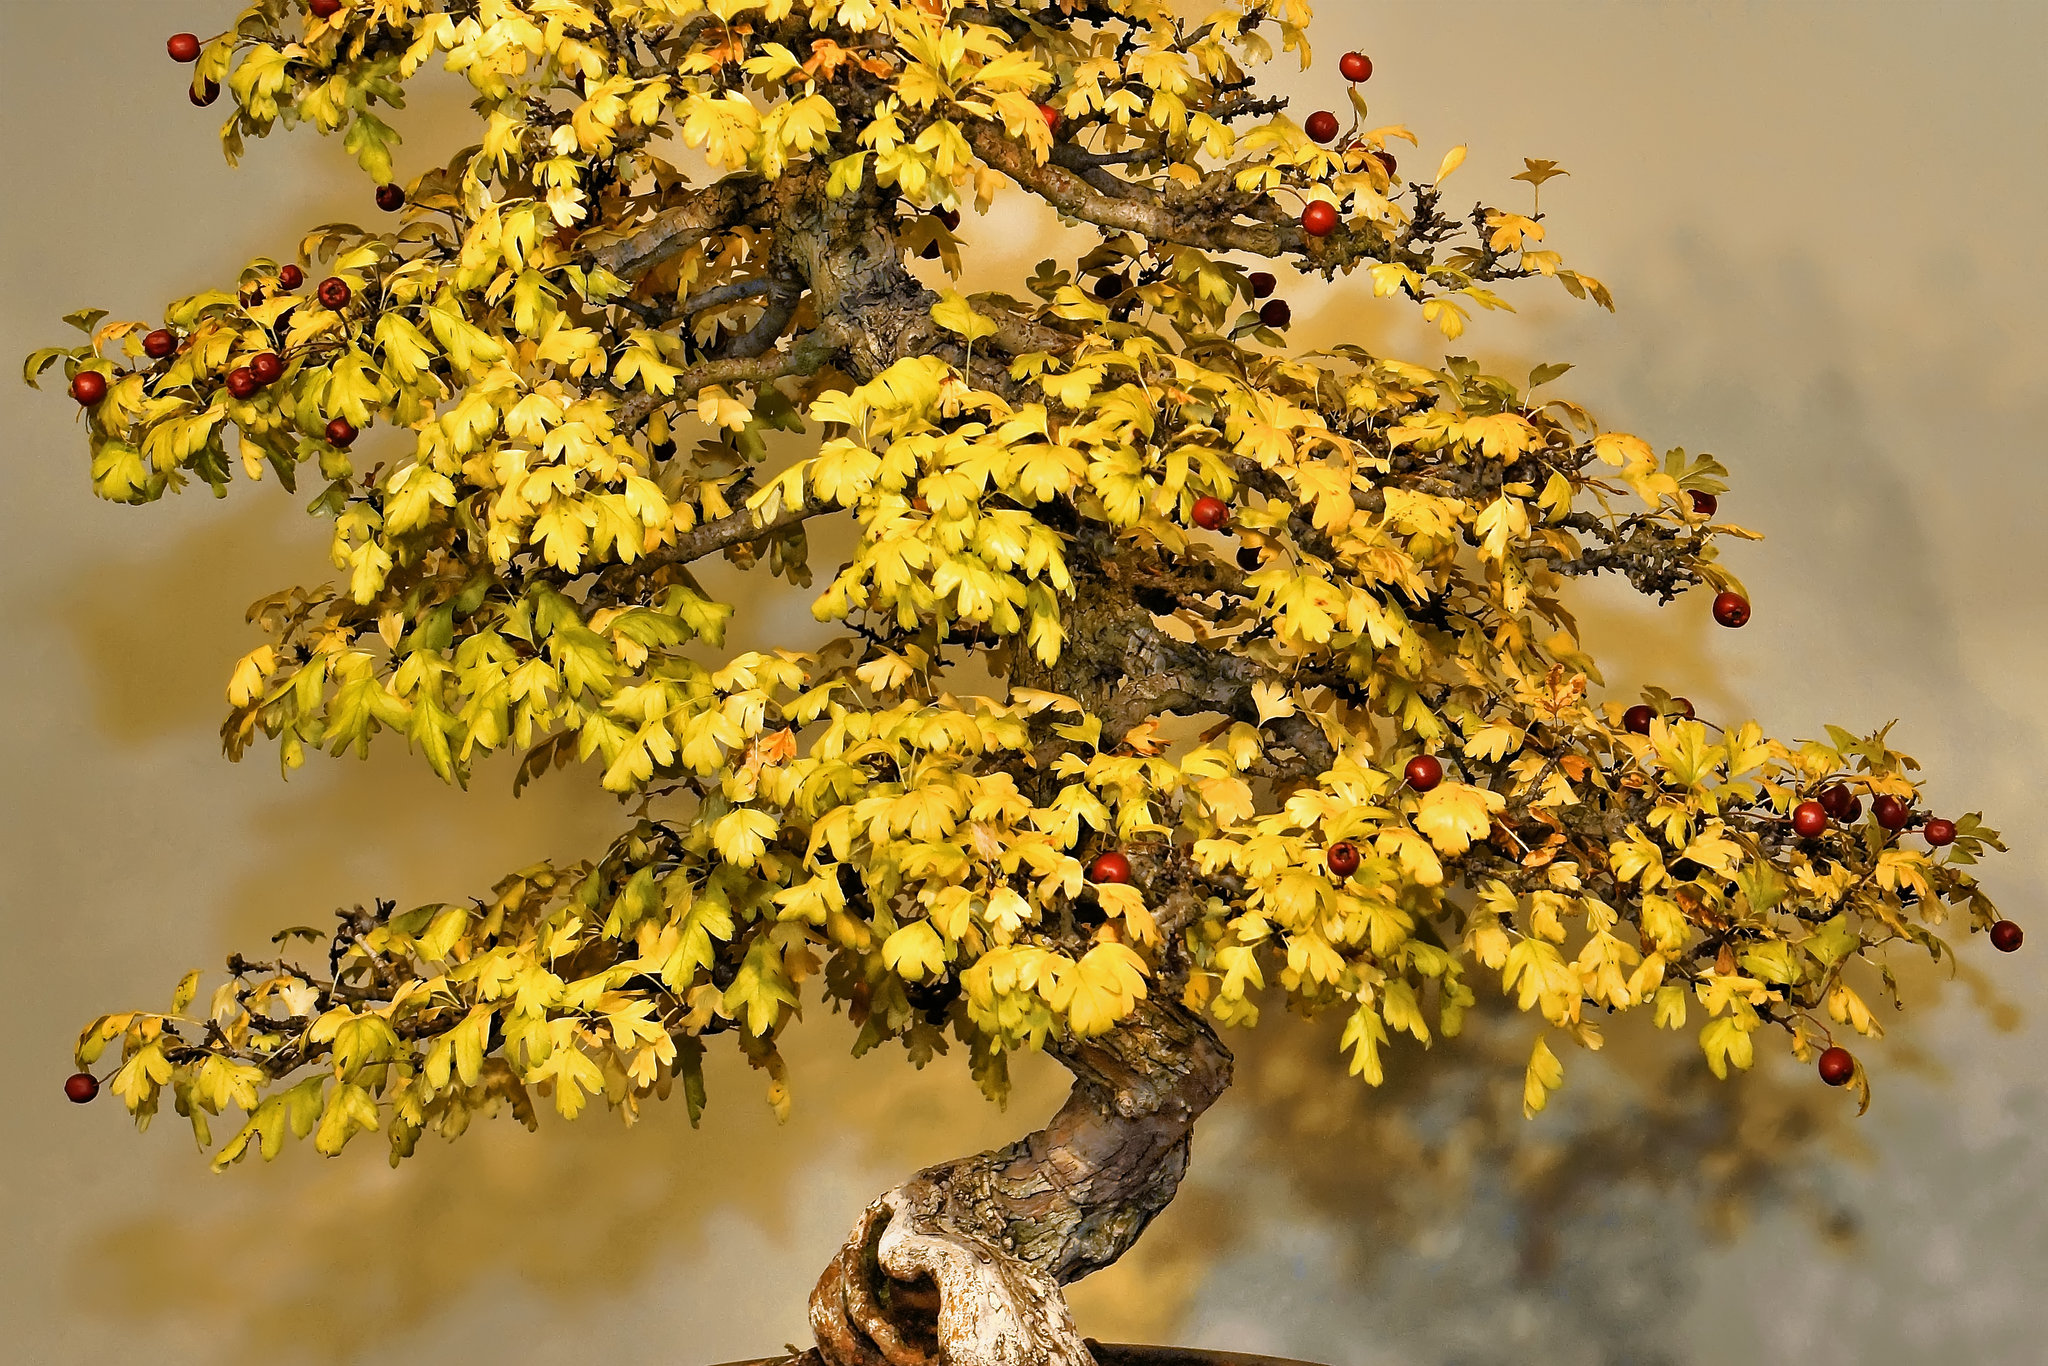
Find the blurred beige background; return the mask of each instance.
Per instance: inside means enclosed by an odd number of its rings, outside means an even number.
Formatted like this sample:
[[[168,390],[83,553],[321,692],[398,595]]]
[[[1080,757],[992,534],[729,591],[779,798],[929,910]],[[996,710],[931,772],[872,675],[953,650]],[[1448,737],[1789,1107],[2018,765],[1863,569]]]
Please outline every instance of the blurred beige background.
[[[1927,762],[1942,807],[1982,807],[2017,847],[1990,881],[2035,941],[2015,959],[1973,945],[1963,981],[1908,976],[1918,1009],[1873,1049],[1877,1105],[1860,1123],[1806,1074],[1778,1068],[1719,1087],[1686,1047],[1624,1035],[1598,1064],[1574,1053],[1564,1097],[1534,1125],[1515,1112],[1517,1021],[1403,1063],[1382,1093],[1345,1081],[1327,1033],[1278,1014],[1240,1049],[1242,1084],[1204,1125],[1189,1187],[1131,1259],[1078,1290],[1083,1328],[1099,1335],[1284,1353],[1342,1366],[2038,1363],[2048,1327],[2048,921],[2043,901],[2047,506],[2048,270],[2037,241],[2048,212],[2048,8],[2036,3],[1322,3],[1315,73],[1281,78],[1312,107],[1339,98],[1333,57],[1354,44],[1374,55],[1373,112],[1422,134],[1410,170],[1469,142],[1453,197],[1495,193],[1527,153],[1570,169],[1545,195],[1554,245],[1615,290],[1618,317],[1531,286],[1459,346],[1512,374],[1557,358],[1579,363],[1558,388],[1656,443],[1716,451],[1735,473],[1723,514],[1771,534],[1730,554],[1759,604],[1747,631],[1717,632],[1699,600],[1657,611],[1608,593],[1587,598],[1588,628],[1617,690],[1656,678],[1718,715],[1757,713],[1780,735],[1905,717],[1900,742]],[[722,1062],[702,1131],[665,1112],[629,1132],[601,1114],[531,1136],[503,1121],[389,1171],[378,1144],[210,1177],[174,1116],[137,1139],[111,1102],[74,1109],[58,1093],[74,1031],[97,1009],[156,1003],[181,971],[371,896],[455,898],[537,854],[580,855],[612,831],[617,812],[575,774],[512,802],[504,771],[454,793],[394,749],[367,763],[319,761],[281,785],[269,751],[230,767],[214,740],[227,664],[254,639],[240,614],[263,591],[326,574],[318,531],[269,485],[130,511],[91,499],[71,403],[4,382],[4,785],[0,1217],[0,1358],[36,1363],[159,1362],[720,1362],[803,1337],[803,1295],[865,1199],[915,1165],[1008,1139],[1050,1111],[1062,1079],[1036,1067],[1006,1115],[981,1104],[953,1059],[917,1075],[887,1057],[848,1063],[837,1022],[815,1017],[796,1048],[797,1116],[778,1130],[745,1069]],[[4,360],[66,336],[59,314],[89,304],[138,318],[331,218],[369,216],[368,189],[335,144],[300,135],[259,146],[231,173],[161,46],[168,32],[218,28],[228,0],[0,0]],[[1443,349],[1359,285],[1286,284],[1303,346],[1349,337],[1429,360]],[[975,284],[1015,280],[1060,234],[1012,203],[966,230],[986,251]],[[408,176],[466,138],[461,93],[443,81],[404,118]],[[763,640],[809,627],[794,599],[758,619]]]

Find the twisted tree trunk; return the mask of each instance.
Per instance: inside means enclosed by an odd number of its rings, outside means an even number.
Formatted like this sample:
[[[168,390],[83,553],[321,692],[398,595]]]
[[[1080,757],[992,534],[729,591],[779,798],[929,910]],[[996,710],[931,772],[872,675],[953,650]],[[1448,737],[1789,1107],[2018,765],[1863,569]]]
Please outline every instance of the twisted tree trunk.
[[[1076,1076],[1072,1092],[1048,1126],[1007,1147],[925,1169],[873,1202],[812,1293],[810,1313],[820,1353],[829,1366],[1094,1366],[1059,1287],[1115,1262],[1172,1198],[1186,1170],[1193,1123],[1230,1084],[1231,1055],[1205,1022],[1175,1001],[1145,1000],[1132,1017],[1106,1036],[1057,1045],[1052,1051]]]

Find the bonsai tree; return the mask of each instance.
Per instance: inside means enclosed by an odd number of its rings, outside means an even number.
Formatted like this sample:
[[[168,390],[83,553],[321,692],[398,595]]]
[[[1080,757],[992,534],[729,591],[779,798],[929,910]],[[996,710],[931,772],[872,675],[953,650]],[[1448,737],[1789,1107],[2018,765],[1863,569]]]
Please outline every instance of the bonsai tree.
[[[915,1065],[957,1044],[989,1097],[1004,1097],[1012,1052],[1041,1049],[1074,1073],[1072,1095],[1045,1127],[1010,1146],[920,1171],[870,1204],[811,1297],[818,1352],[832,1366],[1080,1366],[1090,1360],[1060,1287],[1115,1261],[1175,1195],[1195,1122],[1231,1082],[1224,1036],[1274,1005],[1341,1016],[1350,1072],[1378,1085],[1387,1049],[1455,1037],[1482,975],[1544,1025],[1525,1066],[1525,1114],[1562,1082],[1561,1046],[1600,1047],[1602,1015],[1637,1010],[1696,1038],[1715,1076],[1751,1067],[1760,1035],[1869,1101],[1850,1036],[1876,1037],[1890,951],[1946,955],[1958,930],[2019,947],[1972,872],[1998,838],[1974,816],[1930,816],[1888,731],[1790,744],[1651,686],[1614,698],[1577,641],[1564,590],[1595,573],[1743,626],[1751,605],[1718,556],[1721,464],[1602,427],[1539,367],[1522,385],[1455,355],[1428,366],[1350,346],[1290,355],[1276,273],[1364,279],[1454,340],[1506,282],[1539,277],[1610,308],[1607,290],[1547,246],[1539,192],[1559,167],[1529,160],[1525,210],[1445,200],[1462,148],[1418,180],[1366,114],[1367,56],[1344,54],[1329,104],[1298,122],[1248,74],[1278,49],[1309,60],[1306,0],[1240,0],[1199,21],[1152,0],[254,0],[220,36],[171,38],[199,104],[230,95],[225,147],[304,121],[343,138],[373,182],[382,227],[317,226],[291,261],[254,260],[234,285],[173,302],[160,325],[74,315],[88,342],[31,356],[30,381],[58,364],[85,416],[94,491],[118,502],[272,477],[330,528],[335,584],[281,591],[251,609],[269,638],[232,669],[227,753],[274,740],[283,768],[400,739],[452,784],[509,748],[520,784],[581,764],[627,808],[619,838],[586,863],[522,867],[468,904],[355,908],[276,955],[231,958],[203,1013],[189,973],[165,1010],[104,1014],[82,1033],[72,1099],[110,1085],[141,1125],[168,1099],[225,1165],[303,1137],[328,1156],[374,1129],[397,1160],[487,1114],[576,1116],[597,1099],[628,1118],[677,1089],[696,1120],[707,1045],[724,1034],[790,1103],[778,1043],[809,1005],[847,1013],[861,1053],[898,1046]],[[1027,194],[1094,235],[1078,260],[1043,262],[1016,295],[952,290],[972,219]],[[479,142],[401,186],[378,108],[436,61],[475,87]],[[700,570],[712,558],[801,590],[838,636],[815,650],[725,651],[734,606]],[[847,548],[814,586],[812,527]]]

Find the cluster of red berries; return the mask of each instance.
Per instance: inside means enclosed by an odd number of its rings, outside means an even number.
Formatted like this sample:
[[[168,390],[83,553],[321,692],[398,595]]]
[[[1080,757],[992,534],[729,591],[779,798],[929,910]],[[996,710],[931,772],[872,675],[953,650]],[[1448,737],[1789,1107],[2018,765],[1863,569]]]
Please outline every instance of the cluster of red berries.
[[[172,35],[166,42],[167,51],[172,60],[181,64],[191,64],[198,60],[202,51],[202,43],[196,35],[186,32]],[[201,107],[209,106],[219,97],[220,89],[217,81],[207,79],[194,83],[190,88],[189,97],[192,104]]]
[[[1276,329],[1286,328],[1291,322],[1291,308],[1285,300],[1270,297],[1277,287],[1277,279],[1271,272],[1259,271],[1249,274],[1247,281],[1253,300],[1264,300],[1258,315],[1262,325]]]
[[[1264,300],[1258,315],[1262,326],[1279,330],[1291,325],[1291,308],[1285,300],[1271,298],[1277,283],[1272,273],[1261,271],[1249,275],[1248,280],[1253,301]],[[1316,238],[1326,237],[1336,230],[1342,220],[1338,207],[1327,200],[1315,200],[1304,206],[1300,219],[1304,231]],[[1328,111],[1316,111],[1306,121],[1305,128],[1309,136],[1319,143],[1327,143],[1337,136],[1339,129],[1338,116]],[[1340,69],[1347,79],[1355,83],[1368,79],[1373,71],[1370,59],[1362,53],[1349,52],[1340,59]],[[1395,159],[1389,154],[1374,152],[1392,176]],[[1057,114],[1041,105],[1050,122],[1056,122]]]
[[[266,351],[255,356],[245,365],[236,368],[229,373],[226,383],[230,393],[236,400],[246,400],[281,377],[284,371],[283,361],[275,352]]]
[[[1853,823],[1862,816],[1862,802],[1842,783],[1832,783],[1813,798],[1794,805],[1790,818],[1794,832],[1802,838],[1816,838],[1825,832],[1831,822]],[[1894,834],[1911,824],[1912,814],[1908,804],[1892,794],[1880,794],[1873,799],[1872,816],[1881,828]],[[1922,836],[1930,846],[1938,848],[1951,844],[1957,836],[1957,828],[1953,821],[1938,816],[1926,820],[1921,828]]]
[[[1302,229],[1311,237],[1320,238],[1328,236],[1336,230],[1342,220],[1337,206],[1325,200],[1314,200],[1303,208],[1300,218]],[[1338,116],[1333,111],[1317,110],[1304,121],[1304,130],[1311,140],[1321,145],[1327,145],[1338,137],[1341,127]],[[1369,79],[1373,69],[1371,60],[1364,53],[1346,52],[1339,60],[1339,69],[1345,79],[1355,84]],[[1362,144],[1353,144],[1352,151],[1366,151],[1381,164],[1390,181],[1396,170],[1396,159],[1385,151],[1365,148]]]
[[[231,397],[243,402],[283,377],[286,368],[282,358],[274,351],[263,351],[229,372],[225,383]],[[107,395],[109,378],[99,370],[80,370],[69,382],[69,395],[84,408],[96,405]],[[178,337],[168,329],[156,329],[145,335],[142,342],[143,353],[153,360],[166,360],[178,350]],[[318,286],[317,295],[323,306],[337,310],[346,307],[354,295],[348,283],[336,277],[329,277]],[[345,450],[359,437],[358,429],[344,417],[336,417],[327,423],[323,433],[330,444]],[[304,274],[298,266],[289,264],[279,269],[278,288],[289,293],[304,283]],[[254,291],[253,300],[260,303],[261,291]]]

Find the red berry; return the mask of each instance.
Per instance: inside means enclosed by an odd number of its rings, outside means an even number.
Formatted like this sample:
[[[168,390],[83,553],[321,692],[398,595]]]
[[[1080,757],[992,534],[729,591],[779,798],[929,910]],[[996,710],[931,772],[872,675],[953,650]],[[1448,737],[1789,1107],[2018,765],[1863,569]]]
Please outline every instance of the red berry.
[[[1312,140],[1320,144],[1327,144],[1337,136],[1340,126],[1335,114],[1328,111],[1317,111],[1309,116],[1305,123],[1305,131]]]
[[[1751,610],[1750,602],[1740,594],[1725,590],[1714,599],[1712,610],[1714,619],[1724,627],[1737,628],[1744,626],[1750,620]]]
[[[1060,111],[1048,103],[1039,103],[1037,106],[1049,129],[1056,130],[1062,119],[1062,115]]]
[[[1370,58],[1364,54],[1353,51],[1345,53],[1340,59],[1339,65],[1340,72],[1348,82],[1359,83],[1368,80],[1372,74],[1373,66]]]
[[[1854,1076],[1856,1065],[1852,1054],[1846,1049],[1836,1046],[1822,1051],[1818,1063],[1819,1076],[1827,1085],[1839,1087],[1848,1083]]]
[[[1681,715],[1688,720],[1695,719],[1696,713],[1694,706],[1689,700],[1683,697],[1672,697],[1669,703],[1670,710]]]
[[[1901,830],[1909,823],[1910,815],[1908,805],[1895,796],[1887,794],[1877,796],[1873,802],[1873,815],[1879,825],[1889,831]]]
[[[1802,801],[1794,807],[1791,814],[1791,824],[1796,834],[1806,838],[1814,838],[1825,832],[1829,824],[1829,817],[1825,808],[1817,801]]]
[[[99,1092],[99,1083],[90,1073],[79,1072],[67,1078],[64,1088],[67,1098],[74,1103],[83,1104],[92,1101]]]
[[[1846,823],[1853,823],[1861,819],[1863,812],[1863,805],[1861,799],[1852,796],[1846,813],[1841,819]]]
[[[1795,806],[1792,815],[1792,825],[1795,833],[1806,838],[1815,838],[1827,829],[1829,822],[1828,812],[1818,801],[1804,801]]]
[[[353,444],[359,434],[353,424],[343,417],[336,417],[327,424],[325,431],[327,441],[338,448],[346,449]]]
[[[1291,309],[1285,300],[1278,299],[1270,299],[1260,308],[1259,317],[1262,324],[1267,327],[1276,329],[1285,328],[1291,323]]]
[[[330,18],[342,8],[343,0],[309,0],[308,9],[315,17],[324,18]]]
[[[193,105],[199,107],[209,106],[216,101],[220,93],[220,87],[217,81],[208,79],[191,87],[188,97]]]
[[[1404,777],[1408,785],[1417,792],[1426,793],[1437,787],[1443,779],[1442,763],[1432,755],[1419,755],[1408,761],[1404,769]]]
[[[165,359],[177,350],[177,340],[174,334],[167,330],[159,329],[149,333],[144,337],[142,345],[145,354],[153,359]]]
[[[1127,857],[1122,852],[1110,851],[1097,856],[1089,866],[1089,878],[1094,882],[1108,884],[1121,884],[1130,881],[1131,866]]]
[[[1324,200],[1316,200],[1307,205],[1301,214],[1301,223],[1305,232],[1314,237],[1326,237],[1338,227],[1339,215],[1336,205]]]
[[[1927,821],[1922,830],[1923,837],[1930,846],[1941,847],[1949,845],[1956,837],[1956,825],[1946,818],[1934,818]]]
[[[197,60],[201,51],[201,44],[196,35],[189,33],[179,33],[171,36],[167,42],[167,52],[174,61],[181,63],[191,63]]]
[[[257,355],[251,360],[249,368],[260,385],[267,386],[281,378],[284,372],[284,365],[280,357],[274,352],[265,352]]]
[[[1829,816],[1837,820],[1846,820],[1850,818],[1850,812],[1857,800],[1848,788],[1840,783],[1834,783],[1823,789],[1818,795],[1819,802]]]
[[[1396,175],[1398,163],[1395,155],[1389,151],[1379,150],[1373,153],[1383,165],[1387,176],[1390,180]]]
[[[1326,853],[1326,864],[1331,873],[1340,878],[1349,878],[1360,866],[1360,854],[1357,846],[1347,841],[1340,841],[1329,848]]]
[[[1712,517],[1718,511],[1718,500],[1715,494],[1695,490],[1689,493],[1693,512],[1697,515]]]
[[[1194,523],[1204,529],[1212,531],[1221,531],[1227,526],[1229,519],[1229,508],[1222,500],[1211,496],[1203,496],[1194,503],[1191,514]]]
[[[1249,274],[1248,281],[1253,299],[1263,300],[1273,294],[1277,286],[1277,279],[1272,273],[1260,271]]]
[[[1627,708],[1623,715],[1623,726],[1628,732],[1640,735],[1648,735],[1654,715],[1652,708],[1642,703]]]
[[[304,276],[302,271],[296,264],[287,264],[281,268],[278,278],[279,289],[286,291],[296,290],[303,282]]]
[[[378,187],[375,193],[375,201],[379,209],[388,212],[396,212],[406,204],[406,194],[403,188],[396,184],[385,184]]]
[[[261,304],[265,297],[263,290],[259,287],[252,287],[240,295],[240,302],[246,308],[252,308]]]
[[[227,387],[231,395],[239,400],[246,400],[261,388],[261,384],[251,368],[244,366],[232,370],[227,379]]]
[[[69,383],[69,393],[82,407],[96,404],[104,398],[108,387],[106,376],[101,372],[93,370],[80,370]]]
[[[329,277],[320,284],[317,291],[319,302],[328,309],[337,311],[347,306],[353,297],[351,288],[346,282],[336,277]]]
[[[2024,943],[2024,932],[2018,924],[2009,920],[2000,920],[1991,927],[1989,934],[1993,946],[2001,952],[2010,953],[2017,951]]]

